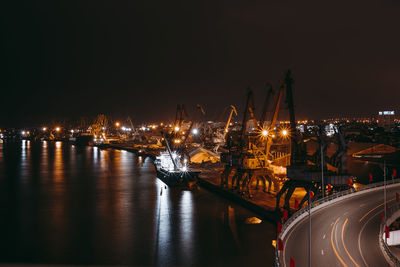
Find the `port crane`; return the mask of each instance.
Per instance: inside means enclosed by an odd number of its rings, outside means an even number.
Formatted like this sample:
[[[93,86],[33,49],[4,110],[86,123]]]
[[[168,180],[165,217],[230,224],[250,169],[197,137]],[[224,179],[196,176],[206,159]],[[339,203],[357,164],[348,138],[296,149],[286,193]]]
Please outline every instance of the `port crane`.
[[[285,87],[283,83],[278,90],[278,95],[276,99],[270,124],[268,126],[265,120],[267,111],[267,107],[273,94],[272,86],[268,86],[268,90],[260,120],[257,120],[254,113],[255,108],[253,98],[253,92],[248,89],[246,105],[240,133],[232,133],[228,134],[226,144],[228,149],[228,153],[221,153],[221,162],[225,162],[225,167],[221,175],[221,187],[228,187],[231,183],[232,189],[236,189],[242,194],[252,197],[251,190],[252,185],[255,179],[257,189],[260,181],[263,183],[263,189],[266,193],[266,182],[269,182],[269,190],[272,183],[277,184],[278,180],[275,176],[270,164],[270,151],[278,115],[280,104]],[[249,129],[248,121],[252,122],[253,129]],[[229,179],[232,175],[230,184]]]
[[[311,191],[317,198],[326,192],[326,186],[329,184],[338,189],[348,189],[352,184],[353,178],[347,172],[346,166],[347,154],[346,155],[347,146],[344,140],[344,135],[338,137],[338,151],[335,153],[334,158],[341,169],[337,172],[330,172],[326,171],[326,164],[329,160],[326,155],[326,142],[324,138],[324,132],[321,125],[316,135],[320,146],[320,150],[324,155],[323,164],[309,165],[307,161],[311,159],[307,154],[306,145],[296,128],[296,124],[293,97],[292,86],[294,81],[289,70],[285,76],[286,92],[286,102],[288,107],[290,120],[291,144],[290,164],[287,168],[287,179],[278,193],[276,197],[276,209],[280,211],[280,199],[285,194],[284,204],[283,208],[290,211],[290,206],[289,201],[293,194],[296,188],[304,188],[307,192],[300,202],[299,207],[301,207],[309,198]],[[314,155],[322,155],[317,153]],[[324,182],[321,181],[323,177]]]
[[[202,105],[198,104],[196,106],[196,111],[194,116],[192,120],[191,121],[190,125],[183,138],[182,147],[185,147],[185,145],[190,134],[192,134],[193,136],[192,129],[195,123],[197,123],[198,113],[202,114],[204,116],[206,114],[204,109]],[[198,130],[197,128],[196,130]]]
[[[228,133],[228,129],[230,125],[232,117],[232,116],[234,113],[236,117],[237,116],[237,112],[235,107],[232,105],[230,105],[231,110],[229,115],[228,119],[224,128],[223,135],[223,139],[224,141],[227,133]]]
[[[108,122],[107,117],[103,114],[99,114],[96,118],[95,122],[91,126],[91,128],[90,132],[94,137],[95,138],[100,138],[104,140],[105,141],[107,140],[106,131]]]
[[[220,146],[225,144],[226,136],[228,134],[229,130],[229,126],[230,126],[233,115],[234,113],[236,117],[237,115],[237,111],[235,107],[236,106],[230,105],[230,110],[227,121],[223,129],[223,130],[222,134],[220,131],[216,131],[216,136],[213,137],[213,142],[215,145],[213,149],[214,152],[217,153]]]

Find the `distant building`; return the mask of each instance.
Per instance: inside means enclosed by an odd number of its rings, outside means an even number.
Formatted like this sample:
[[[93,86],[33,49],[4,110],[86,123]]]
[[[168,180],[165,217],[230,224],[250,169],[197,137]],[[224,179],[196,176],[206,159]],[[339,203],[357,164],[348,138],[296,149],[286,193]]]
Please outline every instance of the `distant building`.
[[[378,118],[377,122],[379,126],[384,128],[385,130],[390,131],[395,125],[395,112],[393,111],[379,111],[378,114]]]

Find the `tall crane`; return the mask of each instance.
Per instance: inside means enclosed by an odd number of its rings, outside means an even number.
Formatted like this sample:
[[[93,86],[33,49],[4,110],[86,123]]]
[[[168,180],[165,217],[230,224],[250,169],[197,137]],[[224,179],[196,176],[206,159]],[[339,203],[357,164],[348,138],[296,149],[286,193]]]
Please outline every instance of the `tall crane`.
[[[233,113],[237,116],[237,112],[235,107],[232,105],[230,105],[231,109],[228,119],[224,128],[223,135],[223,137],[224,141],[227,133],[228,133],[228,129],[230,125]]]
[[[130,117],[129,115],[127,119],[130,124],[132,131],[134,130],[134,126]]]
[[[257,179],[257,187],[260,180],[264,185],[264,191],[266,191],[266,180],[270,183],[275,182],[273,171],[270,167],[268,162],[269,154],[269,150],[273,139],[265,136],[260,136],[260,132],[263,132],[263,123],[255,119],[254,111],[253,92],[249,90],[247,94],[246,106],[245,107],[241,130],[235,145],[233,135],[229,136],[228,144],[229,152],[221,155],[221,161],[227,163],[221,177],[221,186],[228,186],[231,173],[234,172],[231,182],[232,188],[238,189],[241,193],[246,194],[251,198],[250,188],[254,180]],[[275,104],[273,116],[270,123],[271,133],[275,126],[284,89],[282,85]],[[267,94],[267,100],[264,104],[262,117],[262,121],[265,120],[267,107],[270,98],[272,94],[270,87]],[[253,122],[254,126],[254,131],[247,132],[248,121],[249,117]]]
[[[284,91],[286,87],[284,83],[280,86],[280,87],[275,105],[274,113],[273,113],[270,126],[268,127],[266,141],[266,147],[265,151],[266,157],[267,157],[265,162],[267,163],[268,161],[268,157],[270,152],[270,148],[272,144],[272,133],[276,125],[278,115],[280,104],[282,97]],[[268,92],[268,95],[270,95],[270,92]]]
[[[274,92],[271,84],[267,84],[268,91],[267,94],[263,107],[262,113],[260,119],[260,126],[263,127],[264,127],[265,119],[266,119],[266,115],[271,96],[275,93]]]
[[[106,133],[106,131],[105,133],[107,127],[108,121],[105,115],[104,114],[100,114],[96,117],[96,121],[91,126],[91,133],[96,139],[96,137],[104,139],[105,142],[107,140]]]
[[[190,133],[191,133],[193,125],[195,124],[197,120],[197,116],[198,112],[195,112],[195,114],[185,135],[184,138],[182,145],[183,146],[185,146],[185,144],[188,138]],[[199,112],[204,116],[205,114],[204,108],[199,104],[197,104],[196,107]]]

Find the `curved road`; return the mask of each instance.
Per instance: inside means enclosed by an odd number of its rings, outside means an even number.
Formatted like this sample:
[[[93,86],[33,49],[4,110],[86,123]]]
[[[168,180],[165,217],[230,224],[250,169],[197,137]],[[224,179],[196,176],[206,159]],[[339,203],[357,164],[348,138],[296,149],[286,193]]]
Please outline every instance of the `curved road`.
[[[383,186],[382,189],[351,197],[335,203],[312,213],[311,220],[312,229],[311,262],[311,266],[362,266],[381,267],[390,265],[384,256],[380,248],[378,239],[381,216],[381,212],[384,210],[383,197]],[[284,249],[283,254],[285,266],[290,266],[290,258],[294,259],[297,266],[308,266],[308,240],[309,226],[308,216],[292,228],[286,236],[284,240]],[[400,191],[400,185],[387,187],[387,198],[388,206],[396,204],[395,199],[395,193]]]

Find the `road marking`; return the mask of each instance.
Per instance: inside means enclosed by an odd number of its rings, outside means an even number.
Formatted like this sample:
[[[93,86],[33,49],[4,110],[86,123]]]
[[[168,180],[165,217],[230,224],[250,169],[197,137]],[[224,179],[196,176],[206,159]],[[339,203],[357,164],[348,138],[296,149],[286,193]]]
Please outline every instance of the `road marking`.
[[[322,250],[321,249],[321,254],[324,255],[324,251]]]
[[[358,246],[361,257],[365,265],[366,266],[368,267],[369,266],[366,261],[363,255],[361,248],[361,237],[362,233],[364,230],[366,226],[375,216],[379,214],[379,212],[378,212],[367,220],[361,229],[360,233],[359,231],[358,240]]]
[[[324,240],[326,238],[326,234],[324,234],[323,237]]]
[[[353,263],[358,267],[359,267],[359,266],[350,254],[347,249],[345,245],[344,238],[344,230],[348,221],[348,218],[346,218],[344,225],[343,223],[342,231],[341,235],[342,241],[343,246],[347,254],[350,258]]]
[[[358,221],[360,222],[367,216],[372,212],[378,208],[384,205],[386,203],[383,203],[370,210]],[[392,199],[387,201],[385,202],[388,203],[395,200],[395,198]]]
[[[341,262],[343,266],[347,267],[347,266],[344,262],[343,260],[339,255],[334,245],[333,237],[334,233],[334,230],[336,225],[340,218],[339,216],[335,222],[331,232],[331,244],[335,254],[339,260]]]

